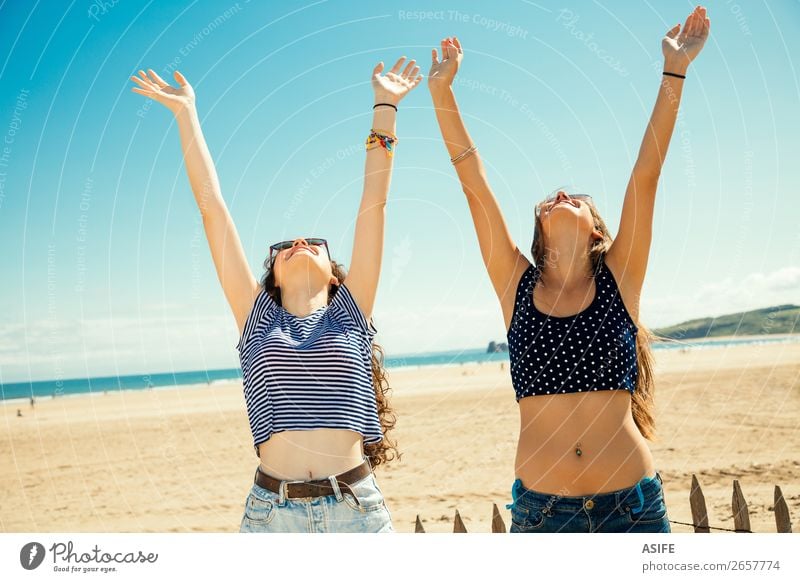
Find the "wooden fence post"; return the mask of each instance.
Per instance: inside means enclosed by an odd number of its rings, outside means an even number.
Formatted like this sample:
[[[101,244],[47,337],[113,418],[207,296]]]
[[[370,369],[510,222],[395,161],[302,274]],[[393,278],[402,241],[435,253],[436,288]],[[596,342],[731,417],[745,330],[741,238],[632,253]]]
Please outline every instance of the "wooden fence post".
[[[459,513],[457,509],[456,509],[454,522],[454,526],[453,533],[467,533],[467,531]]]
[[[498,508],[496,504],[497,503],[493,503],[492,531],[492,533],[507,533],[506,527]]]
[[[422,525],[419,515],[417,513],[415,527],[415,532],[413,533],[426,533]]]
[[[750,532],[751,528],[747,504],[744,497],[738,480],[734,479],[733,482],[732,508],[734,521],[735,530],[739,533],[746,532]]]
[[[782,494],[780,487],[776,485],[774,489],[774,508],[776,524],[778,533],[792,533],[792,527],[788,507]]]
[[[707,510],[703,492],[695,475],[693,473],[692,478],[690,496],[690,505],[692,516],[692,522],[694,525],[694,533],[710,533]]]

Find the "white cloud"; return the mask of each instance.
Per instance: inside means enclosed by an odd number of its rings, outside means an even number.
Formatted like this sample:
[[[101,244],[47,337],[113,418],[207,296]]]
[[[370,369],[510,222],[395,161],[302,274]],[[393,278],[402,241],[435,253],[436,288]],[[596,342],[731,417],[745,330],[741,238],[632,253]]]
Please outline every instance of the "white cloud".
[[[722,280],[703,284],[694,292],[690,294],[663,296],[648,300],[646,294],[642,301],[642,321],[651,328],[676,324],[686,320],[710,316],[717,316],[784,304],[800,304],[800,267],[785,267],[769,273],[754,272],[742,277],[728,277]]]
[[[236,326],[232,316],[122,317],[61,320],[37,320],[24,325],[18,322],[4,325],[0,331],[0,381],[7,383],[19,381],[84,377],[194,369],[235,367],[239,364],[235,346],[238,339]]]

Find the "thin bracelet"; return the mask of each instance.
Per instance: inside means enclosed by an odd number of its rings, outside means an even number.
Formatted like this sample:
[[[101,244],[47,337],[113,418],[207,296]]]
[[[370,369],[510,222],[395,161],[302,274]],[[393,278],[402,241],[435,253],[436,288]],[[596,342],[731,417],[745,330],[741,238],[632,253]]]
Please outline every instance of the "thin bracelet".
[[[473,144],[459,155],[451,159],[452,165],[457,163],[477,150],[477,145]]]
[[[374,109],[379,106],[381,106],[383,105],[391,107],[395,109],[395,111],[398,111],[398,108],[394,105],[390,103],[379,103],[375,105],[374,104],[373,109]]]
[[[687,77],[685,75],[677,74],[665,71],[661,73],[664,75],[667,75],[684,79]]]

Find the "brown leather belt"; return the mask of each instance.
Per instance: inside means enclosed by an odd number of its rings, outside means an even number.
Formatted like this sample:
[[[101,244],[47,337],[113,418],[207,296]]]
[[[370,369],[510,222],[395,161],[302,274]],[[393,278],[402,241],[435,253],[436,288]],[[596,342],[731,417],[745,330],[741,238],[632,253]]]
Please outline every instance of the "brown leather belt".
[[[286,498],[318,497],[336,494],[329,478],[315,480],[301,481],[286,480]],[[350,487],[352,485],[369,475],[371,471],[370,464],[366,460],[359,465],[343,473],[334,476],[341,492],[347,491],[352,495],[356,503],[360,503],[357,497]],[[256,468],[255,483],[263,488],[276,493],[280,493],[280,485],[282,481],[261,471],[260,466]]]

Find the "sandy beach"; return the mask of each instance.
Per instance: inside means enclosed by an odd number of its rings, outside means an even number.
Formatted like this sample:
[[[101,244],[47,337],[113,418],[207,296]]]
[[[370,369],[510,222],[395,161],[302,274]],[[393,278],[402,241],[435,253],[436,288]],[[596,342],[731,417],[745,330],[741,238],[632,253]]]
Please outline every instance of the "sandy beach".
[[[237,531],[257,460],[253,452],[240,381],[205,387],[151,390],[38,399],[33,409],[26,403],[4,403],[0,408],[0,530],[6,532],[150,532]],[[657,351],[657,441],[650,444],[662,477],[670,520],[691,523],[688,497],[692,473],[703,487],[712,526],[733,528],[730,509],[733,479],[739,480],[750,509],[752,530],[774,533],[773,487],[780,484],[789,507],[795,533],[800,531],[800,342]],[[490,532],[492,502],[497,503],[507,524],[519,416],[507,367],[494,363],[390,370],[392,401],[399,417],[395,434],[404,458],[376,471],[398,532],[412,532],[417,513],[428,532],[450,532],[456,507],[470,532]],[[691,527],[672,523],[673,532],[690,532]]]

